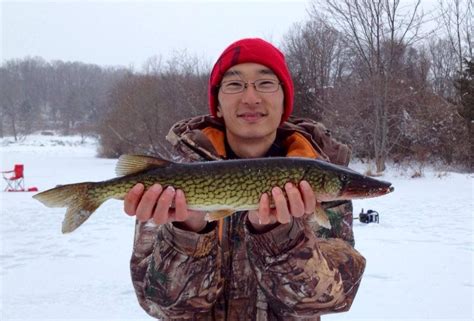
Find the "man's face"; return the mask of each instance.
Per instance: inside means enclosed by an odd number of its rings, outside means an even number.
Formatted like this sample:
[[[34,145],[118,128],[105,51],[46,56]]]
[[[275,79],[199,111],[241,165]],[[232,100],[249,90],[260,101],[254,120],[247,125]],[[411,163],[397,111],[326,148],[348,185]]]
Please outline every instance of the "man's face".
[[[261,92],[257,91],[252,83],[256,81],[264,79],[279,82],[277,76],[267,67],[263,65],[255,63],[243,63],[231,67],[225,74],[221,82],[221,87],[218,94],[218,105],[217,116],[223,118],[226,126],[226,133],[229,139],[236,141],[243,142],[247,140],[265,139],[273,141],[282,118],[284,107],[284,94],[280,84],[275,92]],[[232,84],[233,80],[247,82],[248,84],[246,89],[239,93],[224,93],[222,86],[226,84]],[[262,87],[267,86],[264,82]]]

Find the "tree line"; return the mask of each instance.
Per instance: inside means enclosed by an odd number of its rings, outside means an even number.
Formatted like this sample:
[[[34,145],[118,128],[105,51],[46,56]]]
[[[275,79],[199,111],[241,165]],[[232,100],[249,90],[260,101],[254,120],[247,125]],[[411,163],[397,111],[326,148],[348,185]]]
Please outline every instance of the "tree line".
[[[88,134],[96,131],[97,119],[103,115],[103,107],[107,103],[109,92],[116,82],[131,72],[123,69],[102,68],[96,65],[73,62],[54,61],[50,63],[39,57],[29,57],[22,59],[15,59],[4,62],[0,68],[0,136],[12,135],[16,140],[24,136],[40,130],[57,130],[65,134],[79,133]]]
[[[388,159],[397,162],[438,160],[472,170],[471,154],[474,150],[472,138],[473,108],[473,0],[440,0],[435,11],[427,14],[420,11],[419,2],[404,7],[399,0],[314,0],[308,10],[309,20],[294,24],[278,46],[285,52],[295,84],[295,114],[321,121],[341,140],[352,145],[355,157],[375,160],[376,171],[383,171]],[[211,64],[182,52],[165,61],[159,56],[148,58],[140,72],[121,67],[107,68],[77,62],[47,61],[37,57],[5,61],[0,68],[0,136],[13,135],[16,139],[36,131],[57,130],[65,134],[78,133],[99,136],[100,154],[106,157],[116,157],[124,153],[147,153],[167,155],[167,146],[163,139],[170,126],[176,121],[189,116],[207,113],[207,83]],[[437,22],[434,33],[425,23],[430,16],[432,25]]]

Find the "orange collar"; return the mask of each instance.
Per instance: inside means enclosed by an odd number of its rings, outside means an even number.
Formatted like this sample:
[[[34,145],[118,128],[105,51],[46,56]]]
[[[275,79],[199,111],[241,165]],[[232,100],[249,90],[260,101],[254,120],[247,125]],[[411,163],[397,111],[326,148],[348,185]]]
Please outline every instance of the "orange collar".
[[[301,134],[296,131],[289,136],[282,142],[287,151],[287,157],[297,157],[318,158],[319,155],[308,140]],[[205,127],[202,131],[206,137],[210,140],[218,155],[222,158],[226,158],[225,140],[225,136],[224,132],[214,127]]]

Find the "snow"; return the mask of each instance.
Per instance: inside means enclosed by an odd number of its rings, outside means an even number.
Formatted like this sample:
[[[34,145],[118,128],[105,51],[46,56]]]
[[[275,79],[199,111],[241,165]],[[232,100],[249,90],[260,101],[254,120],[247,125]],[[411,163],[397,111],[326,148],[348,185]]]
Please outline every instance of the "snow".
[[[474,273],[473,264],[474,239],[473,200],[473,175],[438,171],[426,167],[423,177],[412,179],[409,172],[391,167],[381,179],[391,181],[395,187],[395,192],[382,198],[354,201],[354,214],[360,212],[361,208],[377,210],[380,214],[380,224],[365,224],[355,221],[356,248],[367,258],[367,267],[357,296],[349,312],[324,316],[324,320],[473,320]],[[0,193],[0,320],[151,320],[139,306],[130,280],[129,263],[132,247],[134,220],[123,213],[121,201],[108,201],[82,226],[72,234],[61,235],[61,224],[65,210],[47,208],[32,198],[33,193]],[[96,181],[113,177],[116,160],[96,158],[97,141],[89,138],[35,135],[14,143],[12,138],[0,138],[1,171],[10,170],[15,163],[24,163],[26,187],[37,187],[40,191],[62,184],[91,180]],[[364,171],[364,164],[353,164],[355,170]]]

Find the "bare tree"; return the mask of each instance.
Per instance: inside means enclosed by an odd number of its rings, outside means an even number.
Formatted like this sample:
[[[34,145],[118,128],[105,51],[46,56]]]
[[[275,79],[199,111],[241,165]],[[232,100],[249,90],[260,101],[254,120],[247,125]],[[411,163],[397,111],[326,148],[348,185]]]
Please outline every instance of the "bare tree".
[[[349,58],[346,47],[339,32],[327,23],[325,17],[318,16],[303,24],[295,24],[292,28],[286,35],[284,41],[284,49],[289,67],[292,73],[295,86],[295,105],[299,107],[295,112],[318,120],[325,118],[325,113],[331,111],[329,96],[337,81],[340,81],[344,76]]]
[[[432,37],[427,45],[427,52],[429,53],[431,65],[430,68],[430,80],[433,92],[445,99],[455,100],[457,93],[453,83],[458,74],[458,63],[456,54],[452,49],[451,43],[446,39],[440,39],[436,37]]]
[[[474,31],[474,0],[438,0],[440,23],[441,30],[444,30],[450,46],[457,59],[457,69],[460,74],[466,67],[465,63],[466,59],[472,60],[473,56],[473,39],[472,39]]]
[[[178,55],[173,57],[165,63],[159,62],[155,59],[149,60],[145,66],[146,74],[135,74],[131,73],[116,85],[110,92],[109,98],[105,106],[107,111],[99,129],[101,144],[101,156],[116,157],[123,153],[130,152],[169,156],[169,150],[164,138],[173,123],[185,117],[204,113],[207,109],[206,105],[208,73],[200,69],[202,65],[199,61],[184,55]]]
[[[54,127],[60,128],[66,134],[79,132],[82,134],[93,131],[96,125],[102,117],[102,107],[105,103],[108,91],[115,83],[118,79],[122,78],[125,71],[122,69],[103,69],[96,65],[86,64],[78,62],[73,62],[53,61],[49,67],[49,76],[46,81],[47,85],[48,100],[48,104],[46,112],[50,121]]]
[[[2,67],[0,70],[0,106],[2,114],[2,124],[5,123],[5,125],[10,127],[10,131],[14,137],[15,141],[18,139],[17,132],[17,114],[19,113],[18,108],[19,103],[17,99],[16,100],[17,93],[15,92],[18,87],[18,83],[13,75],[9,69]]]
[[[371,123],[373,151],[376,162],[377,171],[384,171],[386,159],[390,149],[396,142],[397,136],[390,135],[390,117],[397,110],[391,110],[391,106],[397,106],[390,102],[390,85],[397,82],[396,76],[398,64],[397,60],[401,56],[400,51],[417,40],[419,29],[422,23],[422,15],[419,11],[420,0],[411,7],[402,7],[399,0],[323,0],[318,2],[314,2],[311,11],[314,15],[323,8],[338,30],[345,36],[345,40],[351,47],[355,56],[357,65],[353,67],[358,73],[361,80],[371,89],[367,91],[370,98],[367,102],[372,110],[367,121]]]
[[[0,105],[3,115],[2,122],[8,122],[9,131],[17,140],[20,135],[26,135],[35,130],[39,124],[35,120],[40,111],[41,106],[44,106],[46,99],[44,83],[42,80],[44,76],[45,61],[37,57],[35,58],[27,58],[23,60],[11,60],[6,62],[0,69]]]

